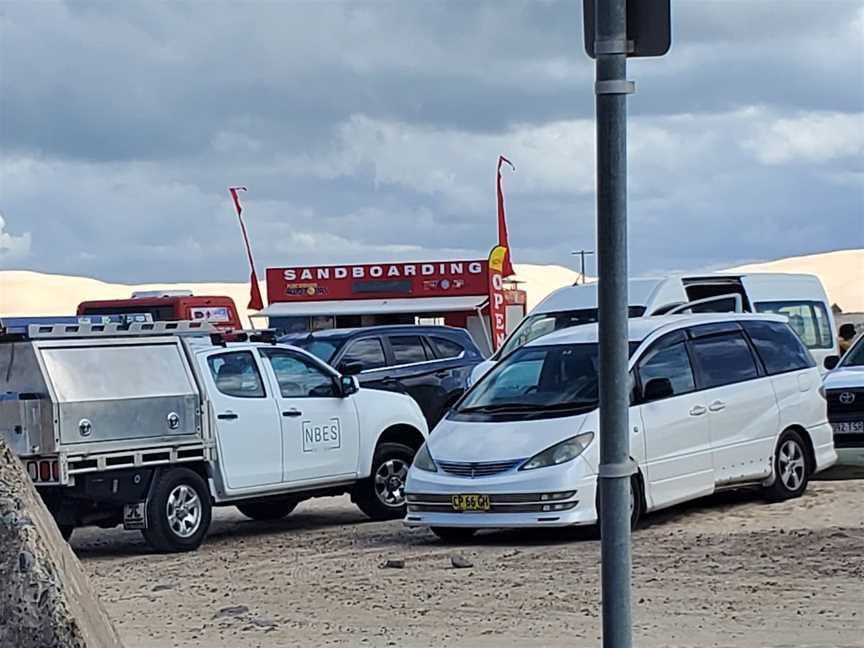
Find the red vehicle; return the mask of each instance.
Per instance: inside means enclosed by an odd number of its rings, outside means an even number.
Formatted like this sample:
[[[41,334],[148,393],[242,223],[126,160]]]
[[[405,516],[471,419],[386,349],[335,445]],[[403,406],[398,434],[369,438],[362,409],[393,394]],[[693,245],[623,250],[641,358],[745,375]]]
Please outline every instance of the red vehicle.
[[[78,317],[108,315],[149,315],[153,321],[173,321],[180,320],[207,321],[221,329],[243,329],[234,300],[227,296],[197,296],[188,291],[147,291],[134,293],[130,299],[96,300],[83,302],[78,306],[77,313]]]

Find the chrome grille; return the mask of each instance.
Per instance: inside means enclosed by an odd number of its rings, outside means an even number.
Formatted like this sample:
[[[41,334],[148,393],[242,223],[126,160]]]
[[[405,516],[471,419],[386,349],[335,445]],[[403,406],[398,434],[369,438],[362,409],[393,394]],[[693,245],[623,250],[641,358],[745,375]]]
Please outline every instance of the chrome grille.
[[[445,472],[454,475],[471,478],[484,477],[490,476],[506,472],[513,469],[523,461],[522,459],[495,462],[460,462],[436,461],[437,465]]]

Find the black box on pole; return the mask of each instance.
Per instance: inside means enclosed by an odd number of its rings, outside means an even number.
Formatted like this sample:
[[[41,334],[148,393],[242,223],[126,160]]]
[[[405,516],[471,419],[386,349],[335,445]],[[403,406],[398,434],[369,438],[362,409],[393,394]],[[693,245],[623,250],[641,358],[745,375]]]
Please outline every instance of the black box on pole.
[[[627,0],[627,23],[628,57],[656,57],[665,55],[671,47],[671,0]],[[585,49],[590,58],[595,58],[595,2],[605,0],[583,0],[583,20]]]

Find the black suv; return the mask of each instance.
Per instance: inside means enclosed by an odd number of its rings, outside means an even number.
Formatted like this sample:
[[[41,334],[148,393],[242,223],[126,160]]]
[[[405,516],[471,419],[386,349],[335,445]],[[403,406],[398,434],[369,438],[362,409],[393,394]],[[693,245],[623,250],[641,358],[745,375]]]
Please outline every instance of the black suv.
[[[411,395],[420,406],[431,430],[461,395],[465,389],[472,368],[484,359],[468,332],[464,329],[442,326],[406,326],[379,326],[351,329],[331,329],[308,333],[288,334],[279,340],[306,350],[345,374],[356,374],[363,387],[402,392]]]

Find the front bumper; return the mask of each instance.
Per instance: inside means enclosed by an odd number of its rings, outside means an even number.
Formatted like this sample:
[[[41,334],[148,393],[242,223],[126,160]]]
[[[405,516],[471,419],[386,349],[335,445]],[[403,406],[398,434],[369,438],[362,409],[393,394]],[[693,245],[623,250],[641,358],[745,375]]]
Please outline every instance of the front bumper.
[[[522,528],[531,527],[559,527],[575,525],[591,525],[597,522],[596,502],[597,478],[581,457],[568,464],[523,472],[515,471],[491,477],[471,478],[454,476],[443,472],[433,473],[411,468],[407,485],[408,510],[404,523],[410,527]],[[455,495],[488,495],[490,499],[490,510],[486,512],[458,512],[452,507],[451,498]]]

